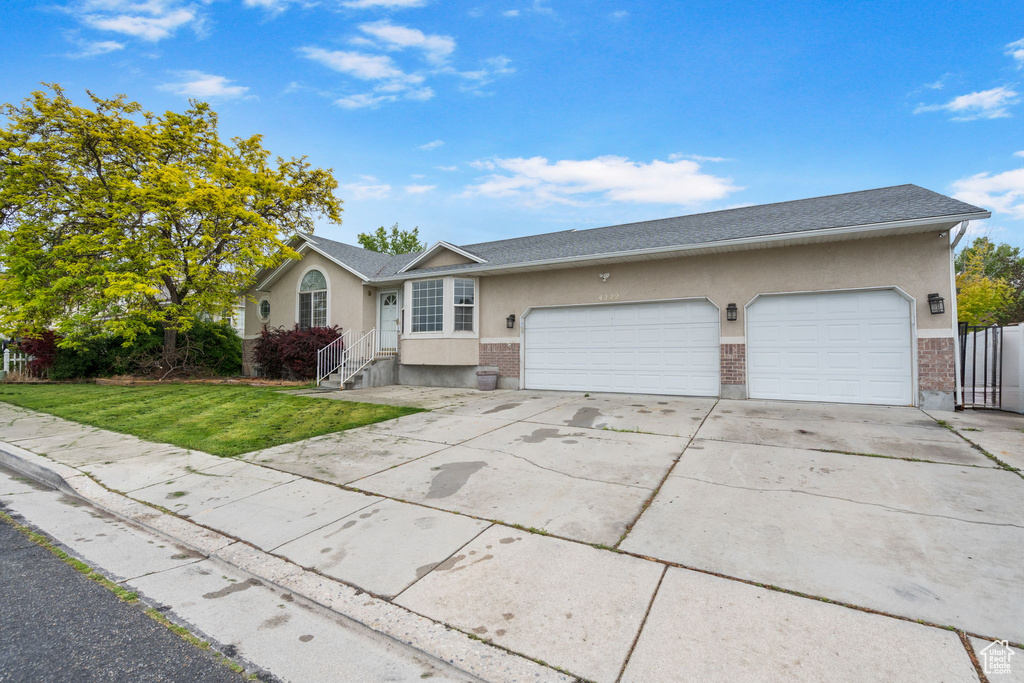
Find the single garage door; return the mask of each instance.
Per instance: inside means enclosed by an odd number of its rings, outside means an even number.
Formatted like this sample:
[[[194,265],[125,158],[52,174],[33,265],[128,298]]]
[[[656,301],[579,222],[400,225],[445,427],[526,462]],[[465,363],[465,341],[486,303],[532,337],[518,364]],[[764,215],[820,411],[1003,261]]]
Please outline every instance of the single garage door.
[[[747,308],[748,374],[748,394],[752,398],[896,405],[912,405],[911,311],[909,302],[893,290],[855,292],[828,292],[809,294],[762,296]]]
[[[525,388],[535,389],[715,396],[719,394],[719,316],[717,308],[705,300],[690,300],[534,309],[525,320]]]

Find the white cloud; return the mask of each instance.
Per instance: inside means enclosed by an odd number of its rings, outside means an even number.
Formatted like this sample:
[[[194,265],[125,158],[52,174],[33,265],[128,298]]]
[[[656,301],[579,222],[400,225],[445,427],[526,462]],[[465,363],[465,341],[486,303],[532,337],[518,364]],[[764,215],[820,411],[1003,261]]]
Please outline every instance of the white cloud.
[[[615,20],[623,20],[629,16],[629,12],[624,10],[619,10],[611,13],[610,17]]]
[[[118,33],[154,42],[170,37],[181,27],[189,25],[197,31],[201,29],[203,19],[196,6],[175,0],[83,0],[68,7],[67,11],[74,15],[84,24],[95,29]]]
[[[396,101],[398,98],[393,95],[376,95],[372,93],[362,93],[340,98],[335,100],[335,104],[346,109],[355,109],[378,106],[383,103]]]
[[[509,17],[516,17],[520,16],[520,10],[516,9],[508,10],[502,12],[502,16]]]
[[[554,10],[545,4],[546,0],[533,0],[532,11],[541,14],[550,15],[554,15]]]
[[[159,89],[183,96],[200,99],[231,99],[245,96],[249,90],[247,86],[230,85],[233,81],[225,77],[192,70],[181,72],[177,74],[184,81],[160,85]]]
[[[953,74],[951,73],[946,73],[940,78],[936,81],[929,83],[923,84],[923,87],[928,89],[935,90],[942,90],[946,85],[948,81],[952,78]]]
[[[617,156],[604,156],[588,160],[562,160],[551,163],[544,157],[496,159],[475,163],[477,167],[497,171],[466,188],[466,194],[497,198],[516,198],[532,203],[555,203],[581,205],[596,202],[660,203],[690,206],[723,198],[740,189],[729,179],[702,172],[698,163],[691,160],[636,162]]]
[[[340,186],[343,192],[347,194],[349,200],[377,200],[387,198],[390,194],[392,187],[387,184],[373,184],[372,180],[367,182],[344,184]]]
[[[114,41],[79,41],[80,50],[78,52],[67,55],[73,58],[84,58],[106,54],[124,49],[125,44]]]
[[[429,185],[411,184],[404,187],[405,192],[409,194],[423,194],[431,191],[436,189],[437,185]]]
[[[1018,68],[1024,68],[1024,37],[1021,40],[1015,41],[1006,45],[1006,54],[1012,58],[1017,62]]]
[[[1013,156],[1024,157],[1024,150],[1013,153],[1015,154]]]
[[[392,59],[386,55],[371,55],[363,53],[347,51],[331,51],[313,47],[304,47],[299,50],[308,58],[336,71],[350,75],[363,80],[376,80],[387,79],[410,82],[420,82],[424,79],[420,76],[408,74],[396,67]]]
[[[362,9],[369,8],[387,8],[392,9],[418,7],[424,6],[427,0],[351,0],[340,3],[346,7]]]
[[[457,166],[435,166],[434,168],[438,170],[449,172],[453,172],[459,170]]]
[[[688,159],[703,163],[716,163],[733,161],[733,159],[722,157],[705,156],[694,154],[670,154],[669,159],[673,161],[681,159]]]
[[[511,60],[507,57],[502,55],[482,60],[479,70],[454,72],[468,82],[464,85],[465,90],[474,91],[494,81],[498,76],[510,74],[515,72],[515,68],[511,66]]]
[[[392,24],[387,21],[379,21],[372,23],[364,24],[359,27],[361,31],[375,38],[384,45],[385,49],[396,50],[411,48],[422,50],[427,59],[435,63],[442,63],[454,52],[456,45],[455,40],[448,36],[424,34],[421,30]]]
[[[955,192],[954,197],[963,201],[1006,214],[1018,219],[1024,219],[1024,168],[994,174],[981,173],[955,181],[952,185]]]
[[[1019,101],[1019,93],[1013,90],[1008,86],[1003,86],[987,90],[959,96],[944,104],[938,105],[920,105],[913,112],[918,113],[936,111],[947,111],[954,115],[952,119],[964,121],[982,118],[991,119],[1009,117],[1010,113],[1007,108]]]
[[[438,148],[445,144],[443,140],[438,139],[419,146],[419,149],[426,151],[430,151]]]

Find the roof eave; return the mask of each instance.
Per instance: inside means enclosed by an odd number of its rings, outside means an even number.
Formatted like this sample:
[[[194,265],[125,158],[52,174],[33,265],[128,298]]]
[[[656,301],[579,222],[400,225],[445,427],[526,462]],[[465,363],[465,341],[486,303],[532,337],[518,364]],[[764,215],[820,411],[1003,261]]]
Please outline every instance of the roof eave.
[[[370,281],[369,277],[327,253],[317,246],[313,239],[303,234],[301,234],[296,237],[304,242],[295,250],[300,252],[307,248],[314,251],[335,264],[351,273],[365,282]],[[270,286],[290,267],[296,262],[292,259],[288,259],[274,270],[265,278],[257,284],[256,291],[265,291],[265,288]]]
[[[420,277],[460,273],[481,273],[499,270],[535,269],[540,266],[555,266],[606,260],[618,258],[665,254],[684,254],[688,252],[781,242],[800,238],[840,236],[918,226],[922,227],[990,218],[991,212],[984,211],[919,219],[911,219],[816,230],[791,232],[685,245],[678,245],[546,259],[510,264],[493,264],[455,270],[441,270],[428,273],[400,271],[393,276],[377,278],[373,282],[396,282]]]

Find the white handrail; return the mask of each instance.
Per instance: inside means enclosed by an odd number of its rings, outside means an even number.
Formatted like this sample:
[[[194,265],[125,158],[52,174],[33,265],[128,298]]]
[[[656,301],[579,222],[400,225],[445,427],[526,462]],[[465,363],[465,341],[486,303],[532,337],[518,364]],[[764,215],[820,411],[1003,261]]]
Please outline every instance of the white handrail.
[[[374,328],[355,341],[345,349],[339,369],[341,378],[340,385],[342,386],[367,365],[377,357],[378,347],[378,330]]]
[[[344,352],[353,338],[364,335],[364,331],[347,330],[338,338],[317,352],[317,373],[316,378],[317,386],[324,379],[333,373],[342,365]]]
[[[318,351],[317,362],[317,384],[335,372],[340,372],[342,385],[368,364],[379,357],[392,357],[397,355],[399,335],[397,330],[379,330],[375,328],[367,332],[359,330],[348,330],[340,337]]]

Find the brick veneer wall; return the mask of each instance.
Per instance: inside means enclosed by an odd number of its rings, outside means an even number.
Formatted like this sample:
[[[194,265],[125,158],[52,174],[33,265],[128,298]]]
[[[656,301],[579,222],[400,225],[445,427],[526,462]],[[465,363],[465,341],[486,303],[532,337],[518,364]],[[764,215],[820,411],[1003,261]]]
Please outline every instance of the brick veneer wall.
[[[742,385],[746,383],[745,365],[745,344],[721,344],[721,364],[720,368],[721,378],[721,384],[738,385]]]
[[[918,338],[918,370],[919,390],[924,391],[955,391],[955,357],[956,347],[955,340],[950,336],[940,338]]]
[[[516,343],[481,343],[479,350],[479,362],[481,366],[497,366],[499,370],[499,375],[503,377],[520,377],[520,344]]]

